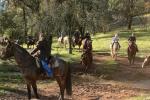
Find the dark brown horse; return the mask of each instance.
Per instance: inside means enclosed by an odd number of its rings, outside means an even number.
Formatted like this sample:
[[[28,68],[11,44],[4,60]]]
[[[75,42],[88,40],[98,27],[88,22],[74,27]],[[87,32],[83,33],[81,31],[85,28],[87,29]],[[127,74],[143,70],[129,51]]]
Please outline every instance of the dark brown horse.
[[[80,46],[81,48],[83,38],[81,37],[73,37],[72,40],[72,44],[75,49],[76,44],[77,45],[78,45],[80,51]]]
[[[36,81],[41,79],[45,79],[44,75],[43,77],[43,71],[42,73],[41,68],[37,67],[37,60],[32,56],[23,48],[18,45],[11,42],[9,42],[6,47],[6,48],[3,49],[1,53],[1,59],[7,59],[13,56],[14,56],[16,61],[20,68],[24,78],[27,85],[28,94],[28,98],[31,99],[31,85],[32,87],[36,98],[39,98],[39,96],[37,92],[37,88]],[[67,93],[69,95],[73,94],[72,93],[71,76],[71,73],[70,68],[68,63],[61,59],[57,57],[51,57],[50,63],[52,67],[53,71],[53,78],[56,79],[57,83],[59,84],[60,90],[60,95],[59,100],[64,100],[64,94],[65,88]]]
[[[130,64],[134,64],[136,54],[137,50],[137,49],[134,42],[130,42],[127,50],[128,58]]]
[[[85,40],[87,39],[83,40],[83,46],[85,46],[86,44],[87,48],[88,49],[83,49],[83,54],[81,56],[81,63],[85,68],[84,69],[86,73],[89,68],[89,66],[90,68],[93,60],[92,49],[92,41],[85,42],[87,41]]]

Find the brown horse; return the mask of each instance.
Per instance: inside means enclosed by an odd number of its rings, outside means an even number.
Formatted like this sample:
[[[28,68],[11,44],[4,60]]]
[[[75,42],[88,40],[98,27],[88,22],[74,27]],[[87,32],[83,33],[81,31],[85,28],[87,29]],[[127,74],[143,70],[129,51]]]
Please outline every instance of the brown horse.
[[[78,45],[80,51],[80,46],[81,48],[83,38],[81,37],[73,37],[72,40],[72,44],[75,49],[76,44],[77,45]]]
[[[20,68],[24,78],[27,85],[28,95],[28,99],[31,99],[31,85],[32,87],[36,98],[39,98],[39,96],[37,92],[37,88],[36,81],[38,80],[42,80],[47,78],[44,76],[42,71],[41,68],[37,67],[37,60],[32,56],[23,48],[16,44],[11,42],[9,42],[6,47],[5,49],[4,47],[1,53],[1,59],[7,59],[13,56],[14,56],[16,61]],[[72,93],[71,76],[71,73],[70,68],[68,63],[61,59],[57,57],[51,57],[50,63],[52,67],[53,71],[53,78],[56,79],[57,82],[59,86],[60,90],[60,95],[59,100],[64,100],[64,94],[65,88],[67,93],[69,95],[73,94]]]
[[[92,61],[93,61],[93,55],[92,55],[92,41],[88,41],[88,43],[86,43],[86,39],[85,40],[83,40],[83,47],[84,45],[87,45],[88,49],[85,50],[83,50],[83,54],[81,55],[81,63],[85,67],[85,69],[84,68],[85,72],[87,72],[88,68],[91,67]],[[86,44],[85,44],[86,43]]]
[[[136,54],[137,50],[137,49],[134,42],[130,42],[128,48],[127,47],[128,60],[130,64],[134,64]]]

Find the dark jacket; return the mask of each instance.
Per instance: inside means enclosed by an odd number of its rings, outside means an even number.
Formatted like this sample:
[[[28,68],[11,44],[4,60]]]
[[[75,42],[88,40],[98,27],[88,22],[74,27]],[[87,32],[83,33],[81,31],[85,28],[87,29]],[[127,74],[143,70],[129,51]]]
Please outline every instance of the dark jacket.
[[[39,49],[40,53],[39,58],[42,60],[48,58],[49,58],[50,54],[50,46],[47,40],[45,39],[43,40],[38,42],[37,46],[36,47],[32,52],[31,54],[33,54],[37,52]]]
[[[83,51],[90,52],[88,51],[92,51],[92,42],[90,38],[86,38],[86,40],[84,42],[83,47]]]

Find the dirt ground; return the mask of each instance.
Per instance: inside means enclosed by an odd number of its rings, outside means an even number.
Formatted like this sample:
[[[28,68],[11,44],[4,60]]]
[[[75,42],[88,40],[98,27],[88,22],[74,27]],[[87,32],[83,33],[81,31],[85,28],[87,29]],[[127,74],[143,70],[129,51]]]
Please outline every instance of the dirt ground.
[[[104,66],[103,63],[112,59],[109,54],[95,54],[94,57],[94,63],[92,67],[89,70],[87,74],[82,73],[82,68],[80,64],[78,63],[72,64],[73,70],[72,68],[73,74],[72,73],[73,83],[73,94],[71,97],[65,96],[66,100],[126,100],[130,99],[131,100],[132,97],[135,97],[149,94],[150,92],[150,67],[143,68],[142,70],[141,65],[141,64],[143,60],[142,58],[136,58],[135,63],[134,65],[129,65],[126,57],[118,57],[115,72],[109,73],[106,75],[102,73],[97,73],[95,69],[99,69],[103,72],[101,68],[102,67]],[[38,91],[40,95],[41,100],[58,100],[59,90],[57,83],[55,81],[49,84],[46,82],[39,82],[38,85]],[[5,95],[0,96],[0,100],[26,100],[27,98],[27,94],[25,85],[23,85],[22,88],[18,88],[15,92],[10,92]]]

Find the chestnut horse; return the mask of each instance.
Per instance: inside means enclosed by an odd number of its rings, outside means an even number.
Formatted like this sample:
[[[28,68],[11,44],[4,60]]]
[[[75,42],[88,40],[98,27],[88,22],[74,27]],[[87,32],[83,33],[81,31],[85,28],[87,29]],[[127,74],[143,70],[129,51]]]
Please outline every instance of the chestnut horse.
[[[7,45],[1,52],[1,59],[5,60],[13,56],[14,56],[15,60],[19,66],[25,80],[27,86],[28,94],[28,99],[31,99],[31,87],[32,87],[36,98],[39,98],[39,96],[37,92],[37,88],[36,81],[39,80],[47,79],[43,74],[44,72],[40,69],[42,68],[37,67],[37,62],[36,58],[35,58],[28,53],[25,49],[14,43],[9,41]],[[68,95],[69,95],[73,94],[72,93],[71,76],[71,73],[69,64],[63,60],[57,57],[51,57],[50,62],[50,63],[52,67],[53,73],[53,78],[56,79],[56,80],[58,84],[60,89],[60,93],[59,100],[64,100],[64,94],[65,88]]]
[[[134,64],[136,54],[137,50],[137,49],[134,42],[130,42],[128,47],[127,50],[128,58],[129,64]]]

